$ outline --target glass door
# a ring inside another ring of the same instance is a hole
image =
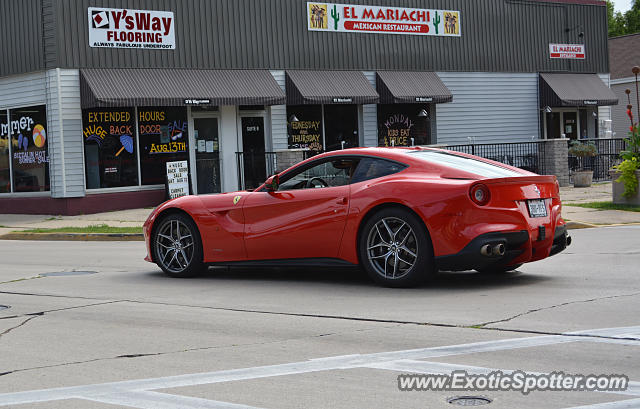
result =
[[[197,188],[197,194],[216,193],[221,193],[221,183],[220,164],[218,119],[211,117],[193,118],[195,149],[195,156]]]
[[[573,140],[577,139],[578,131],[577,116],[577,112],[563,112],[563,133],[567,136],[565,137]]]
[[[561,128],[560,120],[561,112],[554,112],[547,114],[547,138],[552,139],[561,138],[560,126]]]
[[[358,121],[358,106],[350,104],[346,105],[339,104],[331,105],[324,105],[325,148],[326,151],[330,151],[345,148],[350,148],[359,146]]]
[[[241,130],[243,145],[242,163],[243,169],[244,189],[254,189],[261,185],[266,179],[267,175],[266,165],[264,117],[250,117],[241,117]]]

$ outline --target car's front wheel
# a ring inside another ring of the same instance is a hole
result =
[[[363,227],[359,242],[359,253],[361,263],[371,278],[379,284],[392,287],[407,287],[414,286],[422,282],[434,271],[433,252],[432,245],[427,231],[419,218],[407,210],[399,208],[387,208],[379,211],[369,218]]]
[[[157,228],[155,228],[151,243],[154,254],[154,259],[157,265],[168,275],[174,277],[192,277],[201,273],[204,269],[202,245],[198,230],[192,219],[187,216],[182,214],[175,213],[167,216],[160,220]]]

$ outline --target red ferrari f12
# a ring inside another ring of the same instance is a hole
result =
[[[361,265],[375,281],[383,285],[400,287],[416,285],[438,270],[511,271],[525,263],[540,260],[558,253],[571,243],[561,212],[558,183],[555,176],[541,176],[524,170],[470,155],[437,149],[417,148],[356,148],[331,152],[315,156],[271,177],[257,190],[198,196],[186,196],[165,202],[153,211],[144,225],[148,261],[156,263],[169,276],[184,277],[196,275],[209,265]]]

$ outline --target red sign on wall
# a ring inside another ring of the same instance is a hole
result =
[[[555,59],[585,59],[585,48],[584,44],[549,44],[550,58]]]

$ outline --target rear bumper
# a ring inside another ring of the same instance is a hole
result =
[[[557,254],[562,251],[570,244],[571,240],[566,231],[566,225],[558,225],[555,229],[552,241],[548,239],[540,240],[539,235],[536,241],[532,240],[528,230],[508,232],[492,232],[483,234],[475,238],[470,242],[459,252],[455,254],[436,257],[436,266],[438,270],[451,271],[460,271],[474,269],[481,269],[493,266],[508,266],[537,260]],[[486,245],[495,246],[500,244],[504,245],[505,250],[503,255],[492,255],[488,256],[481,254],[481,249]]]
[[[571,244],[571,238],[568,234],[567,229],[565,224],[561,226],[557,226],[552,246],[550,251],[549,256],[552,256],[559,253],[565,249]]]

